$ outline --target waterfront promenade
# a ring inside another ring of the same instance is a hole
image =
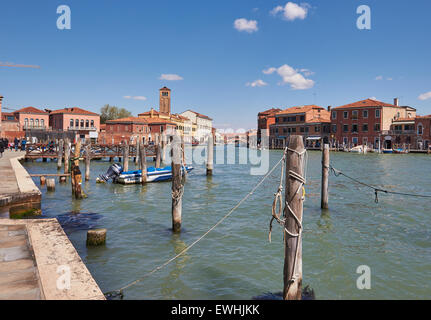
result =
[[[30,208],[40,208],[41,193],[39,189],[38,189],[29,175],[19,162],[19,160],[23,159],[25,155],[25,151],[5,151],[2,158],[0,158],[0,170],[1,174],[0,193],[0,211],[2,207],[16,205],[26,206]]]
[[[12,299],[25,300],[103,300],[106,299],[95,281],[56,219],[9,219],[9,212],[40,208],[41,193],[23,166],[17,160],[25,156],[24,152],[7,151],[0,160],[1,179],[0,190],[0,209],[3,213],[0,217],[0,300],[8,300]]]

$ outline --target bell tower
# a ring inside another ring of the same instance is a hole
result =
[[[165,87],[164,87],[159,90],[160,91],[159,102],[159,111],[160,113],[169,114],[171,113],[171,91],[169,88]]]

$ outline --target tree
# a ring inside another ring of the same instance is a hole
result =
[[[100,119],[102,124],[106,123],[107,120],[113,120],[132,116],[132,113],[130,112],[124,108],[119,108],[115,106],[111,106],[107,104],[101,108],[100,113]]]

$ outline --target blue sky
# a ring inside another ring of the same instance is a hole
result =
[[[419,96],[431,91],[431,0],[400,1],[320,0],[291,1],[300,8],[295,19],[289,21],[284,14],[288,1],[257,0],[213,1],[113,1],[109,0],[99,1],[68,0],[60,1],[3,1],[0,10],[0,64],[34,65],[41,68],[0,66],[0,94],[4,96],[4,106],[8,108],[31,106],[42,108],[59,108],[77,106],[96,112],[106,103],[127,108],[135,114],[158,106],[158,89],[165,85],[172,89],[172,112],[181,112],[190,108],[213,117],[215,127],[255,128],[257,112],[273,107],[285,108],[291,106],[309,104],[337,106],[371,97],[390,103],[394,97],[399,97],[401,104],[415,106],[420,114],[431,114],[431,99],[420,100]],[[371,30],[360,30],[356,27],[357,7],[364,4],[371,8]],[[57,6],[67,4],[71,10],[71,30],[57,30]],[[233,23],[240,18],[246,19],[248,30],[237,30]],[[171,81],[159,79],[163,73],[181,76],[182,80]],[[143,100],[126,99],[125,96],[147,98]],[[281,9],[275,14],[270,13],[279,5]],[[257,80],[264,86],[251,86]],[[282,76],[288,74],[284,82]]]

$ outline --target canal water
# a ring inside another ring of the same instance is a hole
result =
[[[376,204],[373,191],[341,177],[330,176],[330,208],[327,212],[320,209],[321,152],[309,151],[307,172],[306,199],[304,206],[303,261],[303,283],[315,290],[316,299],[400,299],[429,298],[431,294],[431,199],[381,194]],[[206,178],[204,165],[197,165],[188,177],[183,198],[183,228],[181,234],[171,234],[171,182],[127,186],[110,184],[96,184],[95,178],[109,168],[110,162],[101,160],[91,162],[91,182],[82,182],[88,199],[72,200],[70,184],[56,184],[56,192],[47,192],[45,187],[41,187],[43,194],[42,208],[44,217],[56,217],[59,221],[98,284],[104,292],[115,290],[141,277],[177,254],[209,229],[245,196],[262,177],[249,174],[251,164],[215,164],[214,177]],[[245,299],[281,291],[283,286],[283,244],[281,227],[274,225],[271,244],[268,240],[268,230],[274,193],[277,189],[280,173],[279,167],[244,204],[213,231],[184,255],[125,291],[124,299]],[[431,194],[431,157],[424,155],[394,155],[331,153],[331,165],[367,183],[394,191],[423,194]],[[106,247],[86,248],[86,231],[91,228],[108,228]],[[356,269],[362,265],[370,266],[371,274],[371,290],[359,290],[356,283],[359,276]],[[30,173],[56,173],[56,162],[43,162],[28,162],[24,164]],[[282,151],[269,151],[271,168],[281,157]],[[39,178],[34,180],[39,187]],[[135,167],[130,161],[130,169]]]

